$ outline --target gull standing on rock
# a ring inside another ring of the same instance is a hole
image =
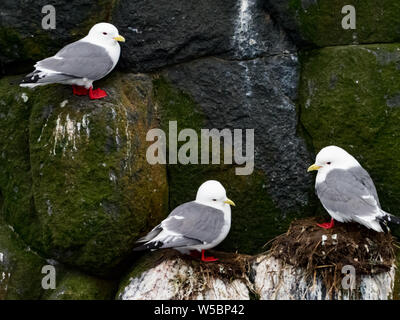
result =
[[[316,192],[322,204],[332,218],[330,223],[317,224],[322,228],[329,229],[334,226],[334,220],[341,222],[356,222],[365,226],[378,232],[389,232],[388,222],[400,224],[400,218],[392,215],[382,210],[379,201],[376,189],[370,176],[366,170],[362,168],[358,161],[351,155],[343,149],[336,146],[329,146],[324,148],[317,154],[315,163],[308,168],[308,172],[318,170],[315,186]]]
[[[111,72],[115,67],[119,59],[121,50],[118,42],[125,42],[125,40],[119,33],[117,29],[114,25],[107,23],[98,23],[92,27],[88,35],[80,40],[72,43],[66,46],[55,55],[40,61],[35,64],[35,71],[27,75],[22,81],[20,86],[31,88],[55,83],[72,85],[74,95],[89,95],[90,99],[98,99],[106,97],[107,93],[103,90],[99,89],[93,90],[93,82],[101,79]]]
[[[199,187],[195,201],[184,203],[173,210],[165,220],[164,220],[144,237],[137,241],[138,246],[133,250],[136,251],[151,249],[173,248],[185,254],[193,254],[197,252],[201,252],[201,260],[207,262],[218,261],[213,257],[205,257],[205,250],[210,249],[216,246],[224,240],[229,232],[231,224],[231,210],[230,205],[235,205],[234,202],[227,198],[225,189],[219,181],[210,180],[205,182]]]

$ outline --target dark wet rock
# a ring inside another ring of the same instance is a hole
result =
[[[300,46],[316,46],[320,47],[340,45],[396,42],[400,40],[400,5],[398,1],[394,0],[385,0],[361,1],[353,3],[343,0],[285,0],[281,1],[265,0],[265,6],[266,10],[270,11],[274,20],[282,26],[287,32],[290,37]],[[356,29],[343,29],[342,24],[342,20],[347,14],[342,14],[342,8],[347,5],[353,5],[356,11]]]

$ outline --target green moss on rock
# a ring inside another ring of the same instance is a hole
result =
[[[4,93],[0,104],[3,111],[0,147],[3,158],[0,185],[4,198],[4,217],[30,245],[45,255],[96,274],[108,274],[129,253],[142,230],[166,216],[168,198],[165,166],[160,165],[150,166],[146,159],[146,135],[148,130],[158,125],[152,101],[152,80],[145,76],[115,75],[102,83],[110,97],[99,101],[91,101],[86,97],[74,97],[69,87],[56,85],[36,89],[32,91],[19,89],[15,84],[9,84],[10,79],[2,79],[0,90]]]
[[[34,202],[32,190],[32,179],[30,163],[29,146],[29,119],[32,106],[32,99],[30,94],[17,87],[18,77],[11,77],[0,79],[0,189],[3,199],[3,207],[1,214],[9,224],[13,225],[18,233],[24,234],[29,238],[40,233],[37,218],[34,207]]]
[[[370,174],[376,185],[383,209],[394,214],[398,214],[400,207],[400,134],[398,125],[400,120],[400,89],[398,85],[400,78],[399,68],[400,64],[400,44],[395,44],[378,45],[352,46],[326,48],[305,53],[302,58],[302,74],[300,91],[301,121],[305,129],[311,137],[316,152],[328,145],[336,145],[342,147],[352,154]]]
[[[0,27],[0,58],[11,61],[17,60],[21,61],[30,60],[36,60],[41,59],[49,53],[48,50],[50,40],[48,36],[42,31],[37,30],[38,34],[36,37],[26,37],[21,34],[16,30],[10,27]]]
[[[62,274],[58,280],[57,278],[56,289],[52,290],[53,289],[46,290],[46,294],[41,298],[45,300],[112,300],[115,289],[113,282],[86,275],[82,273],[74,271],[66,271],[66,273]]]
[[[252,254],[263,250],[263,245],[269,240],[281,233],[286,231],[291,218],[303,214],[298,212],[283,217],[280,211],[273,202],[266,188],[268,179],[262,171],[256,169],[250,176],[240,176],[235,174],[235,166],[220,164],[209,165],[203,164],[168,164],[168,175],[170,210],[185,202],[194,200],[199,186],[205,181],[211,179],[220,181],[226,189],[228,197],[235,202],[236,207],[232,207],[232,226],[229,234],[225,241],[219,246],[219,250]],[[167,134],[169,121],[178,121],[178,131],[187,128],[192,128],[200,135],[200,129],[205,127],[205,116],[200,109],[189,95],[175,88],[163,78],[158,78],[154,80],[155,97],[159,107],[162,128]],[[184,143],[178,143],[178,147]]]
[[[40,257],[28,247],[23,242],[10,226],[6,225],[2,219],[0,219],[0,300],[39,299],[43,291],[41,285],[42,278],[43,276],[41,272],[43,266],[47,264],[45,260]]]
[[[373,0],[369,1],[359,0],[355,0],[350,3],[345,0],[290,0],[288,3],[288,10],[294,16],[301,34],[304,39],[319,47],[348,44],[369,43],[395,42],[400,40],[400,3],[395,0]],[[343,7],[350,4],[356,8],[356,30],[344,30],[342,27],[342,20],[345,15],[341,13]]]

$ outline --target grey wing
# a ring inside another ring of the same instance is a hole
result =
[[[113,62],[111,58],[103,47],[88,43],[86,42],[78,41],[68,45],[59,51],[55,56],[39,61],[35,66],[37,70],[45,69],[77,78],[86,78],[92,80],[97,80],[102,78],[112,70],[113,66]]]
[[[358,177],[359,177],[360,182],[368,189],[376,201],[379,207],[380,207],[380,205],[379,198],[377,193],[376,188],[369,174],[364,168],[361,167],[357,168],[351,169],[351,172]]]
[[[151,241],[153,239],[162,231],[161,224],[159,224],[150,231],[146,236],[142,237],[135,242],[137,243],[141,243]]]
[[[359,217],[372,216],[370,215],[376,216],[380,211],[379,201],[374,184],[368,174],[364,169],[360,170],[356,169],[343,170],[339,169],[332,170],[326,177],[325,181],[316,185],[316,192],[324,207],[329,211],[338,213],[350,220],[355,216]]]
[[[216,239],[220,234],[224,225],[224,213],[220,210],[194,202],[190,202],[182,205],[173,210],[169,216],[161,224],[162,228],[169,232],[175,233],[183,236],[184,238],[194,240],[203,243],[210,243]]]

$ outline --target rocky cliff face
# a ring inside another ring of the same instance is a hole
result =
[[[105,299],[115,296],[120,299],[147,298],[302,298],[326,298],[321,285],[315,293],[291,286],[291,280],[303,283],[303,270],[281,265],[279,260],[253,260],[244,255],[243,261],[251,261],[240,275],[235,268],[232,283],[216,271],[208,286],[199,278],[195,284],[185,279],[200,268],[183,258],[168,258],[157,264],[144,262],[131,252],[135,240],[153,227],[176,206],[194,198],[198,185],[209,178],[221,181],[236,204],[231,231],[219,250],[251,255],[262,253],[264,244],[286,230],[293,219],[322,212],[313,194],[313,177],[305,172],[316,151],[330,143],[349,150],[371,174],[376,184],[383,208],[392,213],[399,211],[399,139],[397,127],[400,90],[397,85],[400,60],[400,5],[395,1],[359,1],[355,4],[357,15],[357,30],[341,29],[342,7],[349,4],[342,0],[286,1],[252,0],[156,1],[94,0],[76,1],[55,0],[56,30],[43,30],[41,26],[45,1],[28,2],[3,0],[0,6],[0,233],[0,298]],[[116,72],[95,84],[107,90],[111,97],[95,102],[72,96],[70,88],[57,85],[33,90],[19,89],[18,83],[24,73],[30,72],[34,62],[53,54],[64,45],[82,37],[95,22],[111,21],[127,39]],[[146,160],[146,133],[153,128],[168,130],[169,121],[177,121],[178,129],[190,128],[199,133],[202,128],[255,129],[255,171],[250,175],[236,176],[236,165],[150,165]],[[393,298],[392,270],[378,278],[362,280],[359,298]],[[59,285],[53,293],[41,290],[41,266],[52,261],[60,275]],[[276,267],[283,272],[284,286],[276,289],[266,274]],[[173,285],[160,282],[160,276],[184,281]],[[135,270],[119,284],[128,266]]]

